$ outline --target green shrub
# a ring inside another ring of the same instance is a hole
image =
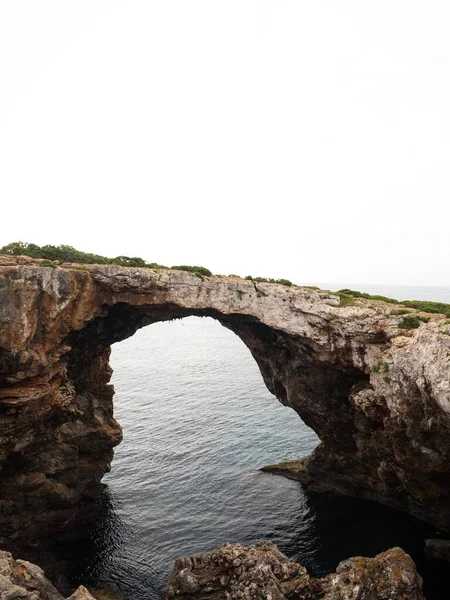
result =
[[[200,266],[199,266],[178,265],[180,266],[172,266],[171,269],[176,270],[180,270],[192,273],[197,276],[202,278],[205,277],[212,276],[212,272],[208,269],[204,267]]]
[[[407,315],[409,316],[404,316],[398,325],[399,328],[404,329],[415,329],[419,327],[422,321],[418,316],[414,315]]]
[[[390,377],[386,376],[384,376],[383,379],[384,382],[388,384],[390,384],[392,380],[391,379]]]
[[[395,299],[379,295],[374,295],[349,289],[342,289],[337,292],[338,295],[342,294],[356,298],[361,298],[373,300],[377,300],[389,303],[395,304],[399,304],[399,301]]]
[[[141,259],[143,258],[136,257],[118,256],[111,260],[114,264],[122,266],[135,267],[144,267],[148,266],[145,260]]]
[[[446,316],[446,317],[450,317],[450,304],[428,301],[407,300],[402,302],[405,306],[413,308],[418,310],[422,312],[437,314],[442,314]]]
[[[411,311],[407,309],[393,309],[392,311],[391,309],[390,315],[394,316],[398,316],[408,314],[410,314]]]
[[[281,278],[279,279],[260,277],[254,277],[250,275],[248,275],[244,278],[247,280],[253,281],[257,283],[272,283],[279,284],[287,286],[290,286],[295,285],[289,280]]]
[[[14,242],[0,248],[0,254],[19,255],[25,255],[34,258],[42,258],[51,261],[57,261],[59,265],[64,263],[87,264],[100,264],[152,268],[166,268],[156,263],[148,263],[143,259],[139,257],[135,257],[119,256],[114,258],[110,258],[95,254],[80,251],[70,246],[66,245],[55,246],[51,245],[46,245],[41,247],[35,244],[20,242]]]
[[[54,269],[58,268],[57,267],[57,266],[53,261],[46,259],[40,263],[40,266],[45,267],[50,267]]]
[[[338,295],[340,299],[339,307],[344,307],[356,305],[355,304],[353,297],[345,294],[344,294],[339,293],[335,295]]]
[[[291,281],[283,278],[278,279],[274,280],[275,283],[287,286],[292,286],[293,284]]]

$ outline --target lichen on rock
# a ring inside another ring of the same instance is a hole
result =
[[[373,558],[354,557],[340,563],[335,572],[323,578],[311,578],[302,565],[288,560],[273,543],[266,542],[248,547],[237,544],[226,544],[214,551],[177,559],[171,577],[163,595],[163,600],[200,600],[213,598],[217,600],[404,600],[425,600],[422,591],[422,581],[411,558],[401,548],[393,548]]]

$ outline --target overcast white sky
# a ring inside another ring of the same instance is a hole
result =
[[[166,264],[203,264],[215,272],[287,277],[299,282],[332,281],[410,284],[449,285],[450,228],[450,2],[446,0],[203,0],[63,0],[5,0],[0,3],[0,245],[19,240],[43,244],[70,244],[80,249],[108,255],[134,255]]]

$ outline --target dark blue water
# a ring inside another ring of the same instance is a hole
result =
[[[111,361],[114,369],[115,413],[124,430],[124,442],[117,448],[111,473],[104,478],[106,488],[99,504],[99,515],[96,525],[77,546],[72,557],[74,581],[92,585],[103,581],[117,582],[128,600],[158,599],[177,556],[211,549],[226,541],[248,544],[264,539],[275,541],[287,555],[304,564],[314,575],[322,575],[334,569],[339,561],[352,555],[373,555],[397,544],[412,554],[427,579],[428,598],[442,598],[439,566],[423,559],[423,540],[436,532],[412,518],[374,503],[305,492],[298,483],[259,472],[258,468],[266,464],[300,457],[309,453],[317,443],[316,435],[303,424],[294,411],[281,405],[266,389],[256,364],[244,344],[232,333],[213,320],[192,318],[149,326],[128,340],[114,346]],[[450,301],[450,290],[369,288],[364,290],[405,298]]]

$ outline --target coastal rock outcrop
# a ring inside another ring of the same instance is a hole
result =
[[[373,558],[354,557],[340,563],[335,572],[321,579],[311,578],[303,566],[288,560],[274,544],[266,542],[251,547],[227,544],[212,552],[180,558],[176,560],[173,572],[163,595],[163,600],[201,600],[207,598],[253,600],[356,600],[365,598],[372,600],[425,600],[422,591],[422,581],[411,558],[401,548],[393,548]]]
[[[46,577],[43,571],[39,567],[32,563],[21,560],[15,560],[9,552],[0,551],[0,600],[64,600],[64,598]],[[96,600],[85,587],[80,586],[67,600]]]
[[[163,600],[200,600],[208,598],[235,600],[357,600],[363,598],[378,600],[424,600],[422,593],[422,581],[411,558],[399,548],[393,548],[373,558],[354,557],[340,563],[334,573],[320,579],[311,578],[304,567],[287,559],[274,544],[266,542],[251,547],[227,544],[216,550],[203,554],[176,559],[174,570],[163,595]],[[0,600],[64,600],[64,598],[45,576],[41,568],[30,562],[15,559],[9,552],[0,551]],[[92,594],[83,586],[79,586],[67,600],[87,600],[123,598],[122,594]]]
[[[97,496],[101,477],[109,470],[114,446],[121,441],[121,429],[113,415],[113,393],[109,361],[110,345],[126,338],[148,324],[192,315],[213,317],[241,338],[255,358],[268,389],[284,404],[293,408],[322,441],[311,457],[299,462],[298,477],[313,488],[374,499],[410,513],[441,528],[450,528],[450,336],[444,332],[444,317],[435,314],[413,331],[399,328],[401,319],[388,303],[357,299],[352,306],[342,306],[338,295],[302,287],[253,282],[236,277],[198,277],[182,271],[90,265],[41,266],[38,260],[0,255],[0,541],[22,533],[28,536],[33,529],[69,527],[75,508]]]

